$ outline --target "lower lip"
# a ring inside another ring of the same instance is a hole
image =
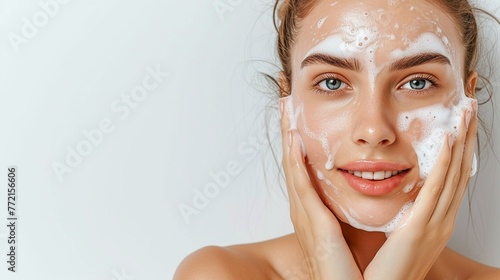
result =
[[[380,196],[385,195],[390,193],[399,187],[401,182],[405,176],[407,172],[403,172],[399,174],[383,180],[369,180],[358,177],[344,171],[341,171],[342,174],[352,188],[365,195],[376,196]]]

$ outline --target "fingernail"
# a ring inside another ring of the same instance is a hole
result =
[[[295,141],[299,141],[301,146],[301,150],[300,150],[302,158],[304,158],[306,154],[306,151],[305,146],[300,135],[296,129],[291,129],[289,130],[288,131],[288,142],[289,152],[294,142]]]
[[[466,110],[466,121],[465,119],[466,123],[466,127],[467,129],[469,128],[469,124],[471,119],[472,114],[471,110]]]
[[[285,99],[281,98],[279,100],[279,115],[280,119],[282,118],[284,110],[284,100]]]
[[[452,148],[453,144],[453,135],[450,133],[448,133],[447,136],[448,144],[450,149]]]
[[[477,172],[477,160],[476,153],[474,153],[473,156],[472,164],[471,168],[470,177],[474,176]]]
[[[477,116],[478,108],[478,104],[476,99],[474,99],[472,103],[472,108],[475,116]]]
[[[299,133],[297,133],[297,137],[298,137],[301,144],[301,153],[302,157],[305,157],[306,153],[305,146]]]

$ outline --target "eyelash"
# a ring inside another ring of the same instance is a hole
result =
[[[323,74],[317,77],[313,82],[314,86],[313,90],[318,94],[323,95],[334,95],[339,94],[346,90],[351,88],[344,80],[337,75],[332,73],[326,73],[328,74]],[[416,95],[425,94],[434,89],[438,86],[437,79],[433,75],[427,74],[415,74],[407,79],[402,85],[397,88],[403,90],[404,90]],[[319,84],[327,80],[337,80],[346,85],[344,88],[336,90],[325,90],[321,89]],[[415,89],[403,89],[401,87],[414,80],[424,80],[430,82],[431,84],[428,88],[419,90]]]
[[[438,86],[437,80],[433,75],[427,74],[416,74],[406,79],[406,80],[398,89],[404,90],[416,95],[425,94],[434,89]],[[407,84],[411,81],[415,81],[413,80],[422,80],[430,82],[431,85],[428,88],[419,90],[417,89],[403,89],[402,87]]]
[[[313,89],[317,94],[324,95],[334,95],[342,93],[345,89],[350,89],[350,87],[345,81],[344,83],[344,79],[335,74],[331,73],[326,73],[328,74],[323,74],[317,77],[313,82],[314,85]],[[328,80],[337,80],[341,82],[341,83],[345,85],[345,87],[340,89],[334,90],[324,90],[320,88],[320,83],[321,83]]]

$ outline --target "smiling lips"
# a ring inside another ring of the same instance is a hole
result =
[[[350,163],[338,169],[352,188],[365,195],[378,196],[389,194],[400,186],[403,179],[409,171],[409,167],[402,164],[383,162],[360,161],[351,163]]]
[[[357,177],[370,180],[382,180],[390,178],[402,172],[403,171],[398,171],[394,170],[396,171],[378,171],[374,172],[366,171],[346,171],[349,173]]]

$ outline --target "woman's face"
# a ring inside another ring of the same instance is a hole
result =
[[[465,97],[463,72],[464,50],[457,25],[437,6],[426,1],[383,0],[369,1],[339,1],[323,0],[302,20],[292,51],[291,97],[288,97],[287,108],[293,126],[298,129],[306,150],[308,169],[314,185],[325,204],[343,221],[363,230],[390,232],[415,199],[424,181],[434,164],[447,133],[457,134],[463,107],[472,107],[470,98]]]

